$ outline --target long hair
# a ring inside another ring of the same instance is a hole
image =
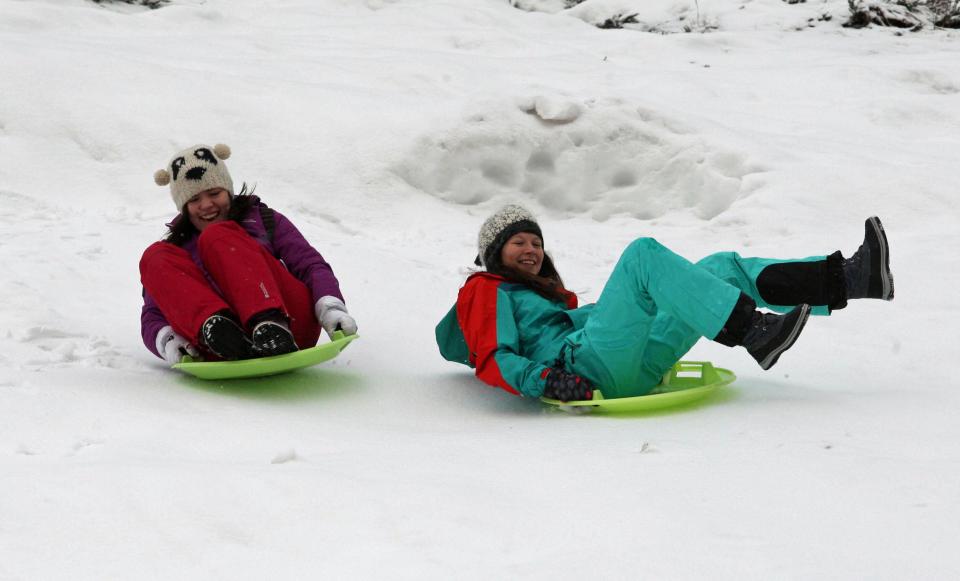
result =
[[[562,279],[554,265],[552,259],[545,253],[539,274],[535,275],[505,266],[502,261],[501,254],[499,251],[490,254],[486,267],[487,272],[501,276],[509,282],[523,284],[541,296],[550,300],[566,304],[571,294],[564,286]]]
[[[189,218],[185,203],[180,213],[169,225],[169,229],[163,240],[181,247],[199,232]],[[238,223],[246,216],[253,202],[253,195],[256,186],[248,188],[247,184],[243,182],[240,193],[235,196],[231,196],[231,205],[227,215],[228,219]]]

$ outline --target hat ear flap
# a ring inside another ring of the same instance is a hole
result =
[[[170,184],[170,174],[164,169],[155,171],[154,178],[155,183],[159,186],[164,186]]]
[[[216,144],[213,148],[214,152],[219,159],[224,160],[228,159],[231,155],[231,150],[228,145],[222,144]]]

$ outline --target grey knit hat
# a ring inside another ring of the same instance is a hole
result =
[[[522,206],[511,204],[503,207],[488,218],[481,227],[478,238],[478,256],[475,262],[479,265],[487,267],[492,257],[501,250],[503,246],[510,237],[520,232],[529,232],[543,238],[541,230],[532,214]]]
[[[232,179],[223,160],[230,158],[231,150],[227,145],[218,144],[213,147],[199,144],[175,154],[165,169],[158,170],[154,175],[155,184],[162,186],[170,184],[171,196],[179,212],[189,199],[198,193],[213,188],[223,188],[233,196],[234,192]]]

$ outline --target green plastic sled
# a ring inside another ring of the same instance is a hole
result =
[[[679,361],[664,377],[659,385],[647,395],[622,398],[604,399],[600,390],[594,390],[593,399],[567,402],[546,398],[540,398],[545,402],[570,411],[588,411],[584,407],[594,411],[611,413],[624,412],[643,412],[684,405],[705,398],[721,387],[731,383],[737,378],[731,370],[714,367],[711,362]]]
[[[173,368],[202,379],[216,380],[263,377],[287,372],[321,363],[335,358],[349,343],[358,338],[357,334],[346,336],[337,330],[332,341],[310,348],[283,355],[236,361],[222,361],[212,362],[194,361],[190,356],[184,356],[180,363],[174,364]]]

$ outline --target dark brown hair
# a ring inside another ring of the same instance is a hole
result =
[[[168,225],[169,229],[163,240],[181,247],[195,235],[199,232],[189,219],[185,203],[180,214]],[[238,223],[246,216],[254,200],[253,194],[255,186],[248,189],[247,183],[243,183],[240,193],[235,196],[231,196],[231,203],[227,218]]]

